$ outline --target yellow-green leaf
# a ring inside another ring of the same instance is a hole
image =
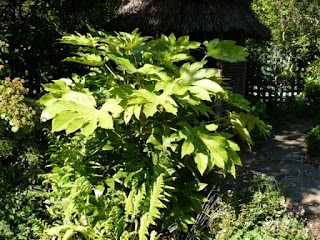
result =
[[[185,155],[189,155],[194,152],[194,146],[190,141],[186,140],[182,145],[181,150],[181,157],[182,159]]]
[[[124,112],[124,120],[125,124],[128,124],[132,117],[134,110],[134,106],[130,106],[126,108]]]
[[[194,159],[194,160],[197,165],[197,168],[202,176],[205,171],[208,165],[208,156],[202,153],[197,153]]]
[[[101,128],[108,129],[113,129],[114,127],[113,119],[111,115],[108,112],[100,110],[99,112],[98,110],[99,125]]]
[[[212,131],[216,131],[218,129],[218,125],[214,124],[209,124],[205,126],[207,130]]]

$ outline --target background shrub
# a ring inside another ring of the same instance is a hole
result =
[[[84,32],[88,32],[88,25],[101,29],[112,30],[108,25],[114,14],[114,11],[124,0],[99,0],[91,2],[84,0],[75,1],[67,0],[26,0],[22,1],[2,0],[0,7],[0,38],[11,44],[7,46],[10,53],[6,58],[6,65],[10,65],[10,72],[5,75],[13,77],[18,76],[26,80],[26,85],[30,90],[29,95],[36,98],[40,95],[41,88],[41,84],[49,82],[52,79],[58,78],[62,72],[66,73],[71,73],[78,70],[76,65],[68,63],[60,62],[73,50],[68,46],[59,44],[57,40],[65,33]]]
[[[316,111],[320,109],[320,58],[319,58],[313,62],[307,69],[307,71],[305,77],[305,87],[303,92],[305,96],[308,100],[311,107]]]
[[[46,214],[43,203],[45,194],[39,178],[39,174],[44,173],[45,152],[47,148],[46,138],[44,133],[40,128],[39,116],[40,110],[35,101],[26,97],[29,90],[24,86],[24,80],[17,78],[11,79],[8,77],[0,81],[0,193],[2,197],[0,204],[0,239],[39,239],[43,231],[44,225],[43,220]]]
[[[308,67],[319,55],[320,51],[319,32],[319,21],[320,13],[319,8],[316,7],[317,1],[302,2],[297,0],[289,1],[255,0],[252,5],[260,20],[271,29],[273,37],[269,42],[261,43],[256,43],[253,41],[248,41],[248,47],[250,53],[248,64],[248,78],[249,84],[256,86],[268,95],[266,98],[269,99],[268,106],[275,109],[278,108],[282,113],[292,101],[293,96],[292,92],[302,92],[304,88],[305,75]],[[256,96],[250,95],[250,99],[258,99],[262,96]],[[283,93],[288,93],[285,97]]]
[[[308,134],[306,138],[306,141],[308,152],[311,155],[319,155],[320,151],[320,125],[316,125]]]

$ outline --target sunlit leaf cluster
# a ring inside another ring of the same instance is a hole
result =
[[[247,54],[244,48],[237,46],[231,41],[221,41],[217,39],[203,44],[189,40],[188,36],[177,38],[172,34],[155,39],[148,37],[142,37],[138,31],[130,33],[119,33],[111,35],[100,32],[84,35],[79,34],[64,36],[60,42],[76,46],[75,54],[65,60],[82,64],[87,74],[80,76],[75,74],[70,78],[61,78],[43,86],[47,93],[39,101],[45,107],[40,118],[44,121],[52,120],[52,131],[65,135],[69,142],[66,146],[59,148],[52,158],[54,162],[59,162],[52,176],[47,174],[46,179],[55,186],[56,199],[49,204],[53,214],[60,226],[48,229],[48,234],[54,236],[81,234],[89,238],[106,239],[108,227],[98,225],[107,219],[109,212],[101,218],[92,214],[91,197],[102,204],[109,201],[111,194],[119,194],[119,204],[115,206],[118,216],[117,230],[121,239],[154,239],[170,225],[175,222],[180,230],[187,231],[188,225],[193,223],[195,214],[200,211],[204,198],[201,192],[206,186],[202,181],[203,176],[213,170],[226,174],[236,175],[236,165],[241,166],[241,161],[237,153],[241,148],[232,140],[233,134],[239,133],[248,144],[253,144],[249,132],[256,126],[263,128],[263,123],[249,115],[231,113],[224,118],[216,118],[214,112],[215,102],[225,101],[246,111],[250,109],[249,104],[244,98],[226,89],[220,70],[212,67],[215,60],[223,60],[232,62],[244,61]],[[205,50],[203,59],[197,60],[189,53],[195,51]],[[80,137],[79,150],[66,147]],[[63,176],[67,177],[66,183],[61,183]],[[93,221],[84,220],[88,216],[92,217]],[[64,188],[65,194],[58,194]],[[57,181],[57,173],[61,179]],[[69,204],[63,205],[64,200]]]

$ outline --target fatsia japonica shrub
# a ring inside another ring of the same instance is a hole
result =
[[[194,223],[194,217],[201,209],[204,198],[202,192],[207,185],[202,179],[204,174],[229,173],[236,176],[236,165],[241,166],[241,161],[237,153],[239,146],[232,140],[233,134],[238,134],[249,144],[253,143],[248,131],[256,127],[264,130],[264,123],[256,117],[249,115],[249,103],[239,95],[232,92],[224,83],[220,70],[208,67],[210,58],[227,61],[244,61],[247,54],[244,48],[235,45],[234,41],[221,41],[217,39],[201,43],[192,41],[186,36],[177,39],[173,34],[156,39],[140,36],[137,30],[131,33],[120,33],[109,35],[101,32],[85,35],[69,35],[62,38],[62,43],[76,45],[75,55],[65,60],[84,65],[86,73],[82,76],[75,74],[70,78],[63,78],[44,85],[44,89],[48,92],[38,101],[45,106],[41,117],[43,121],[52,120],[52,131],[57,136],[51,148],[52,172],[43,176],[52,188],[52,197],[46,201],[53,222],[46,230],[47,237],[68,239],[73,236],[88,239],[158,239],[170,226],[169,230],[179,229],[188,232],[188,225]],[[242,114],[229,112],[225,118],[215,119],[214,111],[215,99],[225,101],[243,110]],[[204,57],[200,62],[196,60],[190,55],[191,50],[205,52]]]

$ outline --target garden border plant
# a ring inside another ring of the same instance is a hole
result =
[[[43,203],[45,192],[41,186],[41,180],[38,175],[44,172],[44,154],[47,148],[45,138],[43,133],[39,128],[39,123],[40,111],[35,101],[27,98],[26,96],[29,90],[24,85],[24,80],[19,78],[11,79],[8,77],[0,81],[0,193],[3,199],[0,203],[0,239],[34,239],[40,236],[37,234],[43,230],[43,224],[41,218],[46,215]]]

